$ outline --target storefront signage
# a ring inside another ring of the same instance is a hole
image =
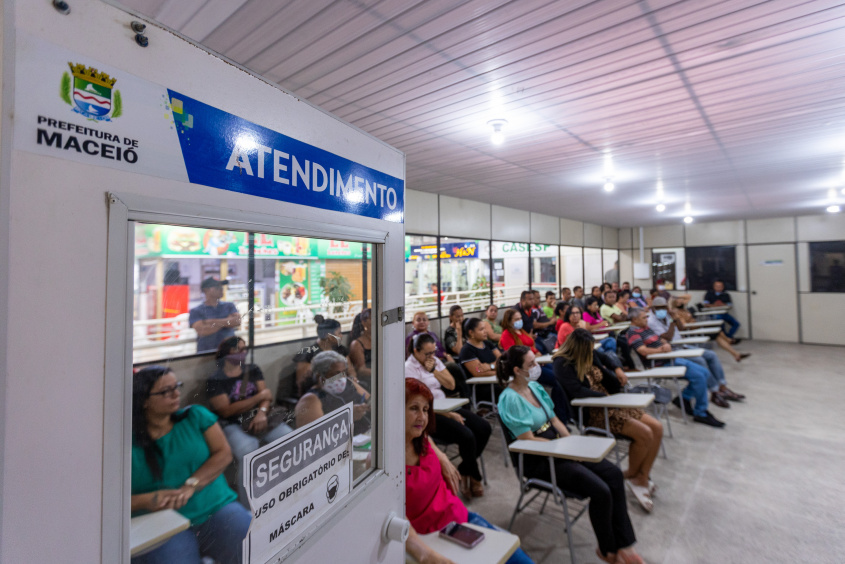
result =
[[[439,258],[443,259],[462,258],[479,258],[479,246],[477,241],[466,241],[468,242],[445,243],[440,246]],[[421,245],[419,246],[410,246],[409,260],[433,260],[438,258],[437,245]]]
[[[185,94],[172,90],[20,32],[17,36],[15,147],[29,152],[146,175],[149,175],[318,208],[402,223],[404,219],[404,181],[204,103]]]
[[[244,562],[263,564],[297,538],[298,534],[320,520],[327,511],[352,491],[352,404],[350,403],[244,457],[244,483],[253,514],[249,532],[244,542]]]
[[[539,244],[493,241],[492,252],[494,258],[515,257],[528,257],[530,249],[531,255],[536,257],[557,256],[557,247],[544,244]]]

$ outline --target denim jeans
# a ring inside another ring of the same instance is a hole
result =
[[[264,434],[260,436],[252,435],[243,430],[240,424],[229,424],[223,427],[223,430],[231,449],[237,468],[237,484],[239,499],[245,507],[249,507],[248,498],[243,483],[242,475],[243,457],[257,449],[263,444],[268,444],[293,431],[289,426],[283,423],[269,430]]]
[[[708,407],[708,391],[707,384],[710,377],[710,371],[705,367],[698,364],[690,359],[679,358],[674,360],[677,365],[688,367],[684,377],[689,383],[682,393],[682,397],[687,401],[694,400],[694,416],[706,416]]]
[[[611,353],[616,357],[617,347],[617,342],[614,337],[610,336],[605,338],[600,341],[601,345],[600,349],[606,354]]]
[[[192,527],[173,536],[163,545],[145,554],[131,559],[132,564],[201,564],[202,556],[209,556],[219,564],[242,564],[242,543],[248,531],[252,514],[237,502],[231,502],[217,511],[204,523]]]
[[[493,525],[476,513],[468,512],[468,523],[493,530],[501,531],[501,529]],[[507,561],[507,564],[533,564],[533,560],[519,547]]]
[[[729,338],[733,338],[740,326],[740,323],[732,316],[728,313],[723,313],[725,314],[718,315],[717,318],[723,320],[728,327],[728,328],[725,332]]]
[[[710,373],[707,384],[710,391],[717,391],[721,385],[726,385],[726,380],[721,362],[716,353],[710,350],[705,350],[702,357],[688,359],[699,365],[708,369]]]

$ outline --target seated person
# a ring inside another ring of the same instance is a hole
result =
[[[562,287],[560,296],[561,300],[560,301],[565,303],[568,305],[573,296],[570,288],[566,287]]]
[[[631,298],[631,294],[630,290],[621,290],[617,293],[617,297],[616,306],[627,316],[627,312],[629,308],[628,302]]]
[[[350,336],[349,347],[349,360],[353,367],[357,376],[359,384],[367,390],[371,390],[372,362],[372,322],[371,318],[372,312],[371,308],[366,308],[359,313],[355,318]]]
[[[554,355],[554,371],[569,400],[592,397],[601,397],[621,392],[628,379],[620,368],[614,371],[602,363],[598,355],[594,354],[593,347],[594,339],[586,329],[576,329]],[[628,486],[642,507],[649,512],[653,509],[652,493],[655,487],[650,478],[650,471],[659,452],[663,429],[661,423],[641,409],[627,408],[620,409],[612,408],[607,411],[611,433],[625,435],[633,440],[629,450],[629,468],[624,474]],[[605,421],[602,409],[588,409],[587,425],[595,428],[604,429]]]
[[[191,522],[190,528],[175,535],[162,545],[142,555],[131,559],[133,564],[200,564],[206,555],[221,564],[241,564],[243,543],[253,515],[237,502],[237,494],[229,488],[222,473],[232,460],[231,450],[214,414],[199,404],[180,409],[180,389],[182,385],[169,367],[153,366],[141,369],[133,375],[131,477],[131,509],[132,517],[165,509],[174,509]]]
[[[495,376],[495,361],[501,355],[497,347],[491,347],[484,339],[487,333],[486,322],[476,318],[467,318],[464,323],[464,333],[468,337],[458,357],[468,379],[474,377]]]
[[[630,292],[631,291],[631,287],[630,282],[624,281],[626,282],[623,282],[620,288],[620,290],[626,290]]]
[[[465,341],[462,328],[464,317],[462,307],[456,304],[451,306],[449,310],[449,327],[444,331],[443,342],[444,347],[448,354],[454,359],[458,357]]]
[[[579,286],[575,286],[573,289],[573,296],[570,301],[570,305],[576,305],[583,309],[585,306],[584,291],[583,287]]]
[[[534,330],[534,319],[533,311],[534,307],[533,294],[530,290],[524,290],[521,293],[519,302],[511,308],[518,312],[522,319],[522,330],[533,338]],[[500,342],[500,346],[504,349],[504,345]],[[502,324],[504,328],[504,322]]]
[[[724,423],[716,419],[708,410],[707,383],[710,375],[709,370],[685,358],[677,358],[673,360],[677,365],[684,366],[688,369],[684,377],[690,384],[682,391],[682,398],[676,398],[673,403],[685,410],[692,411],[693,421],[719,428],[724,427]],[[647,311],[639,308],[631,308],[629,314],[631,325],[627,332],[627,337],[631,350],[639,354],[645,363],[649,355],[669,352],[673,349],[670,344],[658,336],[655,332],[648,328],[648,320]],[[689,406],[694,400],[694,408]]]
[[[498,322],[498,306],[491,304],[487,308],[485,312],[486,330],[486,340],[496,346],[501,338],[502,329],[500,324]]]
[[[601,345],[601,350],[606,354],[616,356],[617,344],[615,337],[606,332],[600,331],[612,324],[609,321],[604,319],[600,313],[601,301],[593,296],[589,296],[586,301],[586,307],[582,312],[582,319],[586,322],[588,330],[592,332],[601,332],[602,336],[600,341]]]
[[[458,482],[457,472],[446,457],[428,437],[434,430],[433,393],[422,383],[413,379],[405,379],[405,445],[406,477],[406,515],[411,523],[411,531],[406,543],[406,551],[419,562],[447,564],[452,562],[438,554],[425,544],[420,535],[436,532],[451,522],[469,523],[490,529],[498,529],[477,514],[469,512],[457,496]],[[507,560],[507,564],[528,564],[532,562],[520,548]]]
[[[554,317],[549,318],[541,307],[541,299],[539,291],[532,290],[533,303],[532,314],[534,321],[533,325],[534,331],[535,344],[542,353],[551,353],[546,344],[547,339],[552,335],[556,321]]]
[[[689,325],[695,323],[696,319],[684,306],[683,302],[674,300],[670,301],[671,308],[670,315],[676,323],[678,330],[683,331]],[[732,345],[732,340],[735,345],[736,341],[729,339],[725,333],[722,331],[714,335],[709,335],[710,339],[715,341],[721,347],[734,357],[736,362],[740,362],[744,359],[751,356],[751,353],[739,353]]]
[[[609,322],[616,323],[620,323],[628,320],[627,316],[617,304],[617,292],[610,290],[604,294],[604,304],[600,308],[600,313],[601,317]]]
[[[637,307],[643,309],[649,306],[648,305],[645,298],[643,297],[641,287],[635,286],[632,290],[631,295],[628,301],[628,307]]]
[[[351,402],[353,406],[353,434],[362,434],[370,429],[370,394],[348,376],[348,363],[347,358],[334,350],[319,352],[311,362],[314,385],[298,401],[294,410],[297,427],[301,427]]]
[[[277,416],[269,420],[272,400],[272,393],[267,389],[262,371],[257,365],[246,363],[247,349],[245,341],[237,336],[232,336],[220,343],[216,354],[217,370],[206,382],[206,397],[213,412],[218,416],[236,463],[238,472],[236,482],[241,503],[248,507],[248,498],[244,489],[242,477],[243,467],[243,457],[257,449],[263,444],[269,444],[293,430]]]
[[[698,358],[690,358],[689,360],[707,368],[711,374],[708,380],[708,386],[711,392],[710,402],[720,407],[726,408],[731,407],[727,400],[740,401],[745,397],[730,390],[727,386],[723,367],[719,358],[712,350],[703,349],[703,356]],[[679,323],[669,315],[668,306],[663,298],[658,297],[653,300],[651,310],[648,316],[648,327],[666,341],[670,343],[684,338],[680,335]],[[694,345],[689,348],[700,348]]]
[[[712,289],[706,293],[702,303],[705,309],[717,307],[722,307],[733,304],[729,293],[725,291],[725,283],[721,280],[714,281]],[[729,312],[715,316],[719,319],[723,320],[728,327],[725,332],[728,338],[733,340],[736,333],[740,327],[740,323]]]
[[[621,470],[607,460],[595,463],[552,458],[558,487],[589,499],[589,515],[599,546],[596,553],[603,561],[618,564],[644,563],[632,548],[636,539],[627,509],[624,480]],[[506,388],[499,398],[498,411],[504,425],[513,437],[519,440],[546,441],[570,435],[568,429],[555,414],[555,405],[542,386],[531,380],[538,366],[531,350],[523,346],[514,346],[497,360],[497,379]],[[546,456],[523,455],[523,476],[551,482],[551,467]],[[514,455],[514,465],[519,463]]]
[[[557,303],[556,294],[552,291],[547,291],[545,295],[545,302],[542,307],[542,310],[545,316],[549,319],[555,319],[554,309]]]
[[[565,315],[566,311],[570,306],[565,302],[561,301],[555,306],[555,310],[554,312],[556,320],[555,327],[555,333],[559,333],[561,326],[565,323],[566,319]],[[555,350],[559,345],[555,344]]]
[[[481,474],[476,458],[481,455],[486,446],[492,431],[489,423],[466,407],[462,407],[455,411],[444,414],[435,414],[436,430],[432,436],[439,441],[449,444],[454,443],[458,445],[461,458],[459,468],[461,476],[461,493],[467,498],[483,496],[484,491]],[[435,344],[429,335],[421,334],[412,339],[413,349],[405,364],[405,377],[419,380],[428,387],[435,398],[440,399],[447,397],[442,388],[454,388],[454,382],[442,363],[435,355]]]
[[[602,296],[604,283],[602,286],[592,286],[591,292],[589,297],[594,297],[597,301],[598,299],[599,307],[603,304]],[[585,303],[586,305],[586,300]]]
[[[536,356],[540,352],[536,349],[534,339],[524,331],[518,311],[512,309],[505,312],[502,323],[503,329],[503,335],[499,345],[505,351],[515,345],[527,346]],[[555,401],[556,413],[561,420],[569,421],[568,403],[562,389],[554,376],[554,372],[549,365],[543,365],[537,372],[535,379],[543,385],[552,388],[552,397]]]
[[[340,322],[334,319],[327,319],[318,314],[313,318],[317,325],[317,342],[313,345],[300,350],[293,358],[295,365],[296,390],[297,396],[301,396],[304,392],[313,386],[313,379],[310,366],[313,359],[319,352],[333,350],[347,358],[349,352],[341,343],[342,333]],[[355,381],[356,375],[354,367],[350,365],[347,374]]]
[[[582,312],[580,308],[576,306],[569,306],[565,311],[563,315],[564,320],[560,326],[557,339],[555,345],[555,349],[559,349],[563,345],[570,334],[578,328],[589,330],[589,326],[582,318]]]

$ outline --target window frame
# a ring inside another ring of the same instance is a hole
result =
[[[135,222],[208,227],[216,229],[356,241],[373,244],[373,289],[372,301],[373,319],[380,319],[385,287],[383,278],[385,254],[388,232],[380,229],[364,229],[283,216],[244,212],[235,209],[111,191],[108,195],[109,208],[105,336],[105,379],[103,393],[103,428],[101,556],[103,562],[130,564],[129,544],[131,479],[131,429],[132,379],[125,376],[132,373],[134,288],[133,283]],[[375,323],[376,378],[373,387],[378,390],[374,403],[378,414],[374,428],[375,441],[373,470],[357,484],[348,496],[322,520],[302,532],[299,541],[291,544],[280,557],[284,558],[328,525],[345,514],[372,489],[391,479],[384,469],[386,402],[384,384],[384,331]]]
[[[684,247],[684,267],[686,280],[685,291],[699,291],[706,292],[712,289],[712,282],[707,286],[703,288],[693,288],[691,283],[689,263],[690,263],[689,252],[692,249],[712,249],[716,248],[733,249],[734,256],[733,263],[734,279],[731,281],[725,278],[725,291],[734,292],[738,292],[740,287],[739,281],[740,279],[740,273],[739,260],[744,260],[744,255],[741,257],[739,250],[739,245],[699,245],[697,246],[688,246]]]
[[[836,244],[840,244],[845,252],[845,240],[827,240],[825,241],[807,241],[807,265],[809,277],[809,293],[816,294],[832,294],[836,295],[845,294],[845,290],[841,291],[820,290],[816,290],[815,279],[813,273],[813,258],[814,254],[813,249],[813,245]]]

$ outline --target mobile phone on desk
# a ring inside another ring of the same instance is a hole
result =
[[[484,533],[475,530],[471,528],[455,522],[451,522],[439,531],[439,536],[451,541],[466,548],[472,548],[479,544],[485,537]]]

